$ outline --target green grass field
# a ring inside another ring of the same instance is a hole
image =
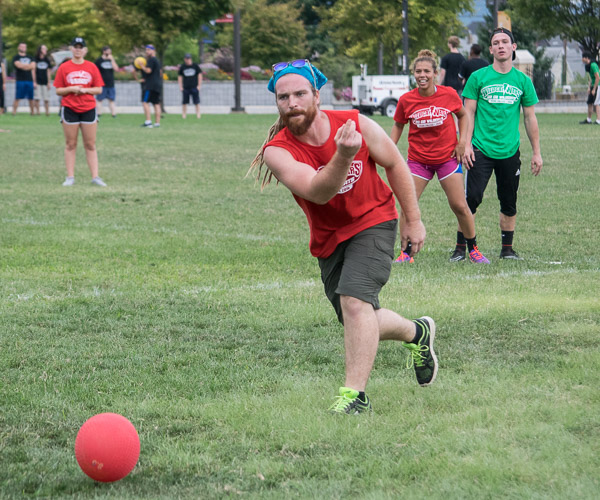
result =
[[[456,221],[436,180],[426,190],[420,203],[429,239],[413,265],[396,266],[381,296],[382,304],[410,318],[428,314],[437,320],[436,350],[441,364],[436,384],[422,389],[405,365],[406,349],[395,343],[382,343],[368,388],[375,410],[373,417],[338,418],[325,412],[343,381],[343,331],[322,291],[317,262],[309,255],[306,219],[285,187],[272,185],[263,192],[243,175],[275,116],[206,115],[199,121],[167,115],[160,130],[140,130],[141,115],[102,119],[98,136],[100,171],[109,188],[93,188],[80,145],[74,188],[64,188],[63,137],[57,117],[0,116],[0,159],[0,498],[217,498],[227,496],[251,498],[532,498],[597,498],[600,487],[600,269],[598,127],[579,127],[577,115],[538,115],[545,168],[538,179],[529,174],[530,147],[523,130],[523,167],[515,247],[526,260],[519,262],[499,261],[498,202],[491,184],[477,218],[479,247],[493,262],[484,267],[447,261],[454,244]],[[91,415],[108,411],[123,414],[137,427],[141,441],[140,462],[128,478],[113,484],[97,484],[80,471],[72,449],[78,429]],[[392,119],[376,117],[388,132]]]

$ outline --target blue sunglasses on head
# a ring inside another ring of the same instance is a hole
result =
[[[294,61],[284,62],[280,62],[272,65],[272,69],[274,74],[291,66],[295,68],[301,68],[307,66],[309,69],[313,78],[314,86],[316,89],[316,77],[312,67],[312,65],[308,59],[299,59]]]

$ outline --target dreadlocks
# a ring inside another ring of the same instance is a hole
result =
[[[264,159],[264,146],[273,139],[277,133],[281,131],[285,126],[280,116],[275,123],[270,128],[268,132],[267,137],[260,148],[251,164],[246,176],[247,177],[256,171],[255,177],[256,181],[260,181],[263,164],[265,166],[265,170],[262,176],[261,189],[262,189],[270,183],[273,175],[272,171],[265,164]]]

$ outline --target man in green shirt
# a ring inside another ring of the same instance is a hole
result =
[[[516,47],[512,33],[505,28],[498,28],[493,31],[490,41],[490,52],[493,57],[493,64],[475,71],[469,79],[463,92],[465,107],[470,118],[467,134],[467,148],[463,165],[466,169],[466,200],[474,215],[482,201],[484,192],[493,172],[496,179],[497,193],[500,204],[500,226],[502,237],[501,259],[522,260],[512,247],[517,211],[516,207],[521,165],[519,146],[520,142],[519,124],[521,106],[524,114],[524,125],[532,148],[531,171],[535,177],[539,174],[543,164],[540,148],[538,123],[533,107],[538,101],[531,79],[513,66]],[[462,234],[460,226],[455,253],[463,249],[461,238]]]
[[[580,124],[590,124],[594,123],[600,126],[600,94],[598,91],[598,87],[600,79],[600,70],[597,62],[593,62],[591,53],[585,50],[582,54],[582,61],[585,65],[586,69],[589,73],[588,79],[589,77],[588,96],[587,100],[588,110],[587,119],[580,122]],[[596,121],[592,123],[592,115],[595,107],[596,114]]]

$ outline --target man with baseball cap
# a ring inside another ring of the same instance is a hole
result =
[[[493,64],[473,72],[463,91],[465,107],[471,118],[467,134],[467,143],[473,145],[468,147],[463,164],[467,170],[466,177],[466,192],[467,202],[474,215],[481,202],[491,174],[495,174],[498,198],[500,203],[500,224],[502,243],[500,259],[522,260],[513,249],[513,237],[516,223],[517,197],[521,170],[519,121],[521,106],[524,114],[524,124],[532,148],[531,171],[535,177],[540,173],[543,163],[541,155],[538,124],[534,109],[538,99],[533,83],[527,75],[512,66],[517,45],[510,30],[500,27],[491,33],[489,50],[493,57]]]
[[[156,50],[154,46],[150,44],[145,46],[146,60],[146,65],[142,64],[140,68],[145,78],[143,101],[143,105],[145,116],[145,121],[142,126],[147,128],[160,127],[161,112],[160,97],[162,86],[162,73],[160,63],[156,57]],[[153,105],[155,113],[155,122],[153,126],[151,119],[151,104]]]
[[[180,90],[182,93],[182,118],[185,119],[187,107],[191,98],[196,108],[196,115],[199,120],[201,116],[200,109],[200,97],[199,93],[202,83],[202,71],[199,65],[195,63],[193,63],[191,54],[186,53],[184,57],[184,62],[180,67],[178,73],[178,82]]]
[[[380,306],[378,295],[390,276],[398,227],[397,198],[408,222],[401,230],[402,247],[406,248],[408,240],[412,243],[412,252],[417,253],[423,246],[425,235],[414,186],[409,169],[394,143],[379,125],[356,111],[326,111],[320,109],[320,90],[327,81],[326,77],[305,58],[273,65],[273,74],[267,89],[274,93],[280,117],[251,165],[260,179],[262,166],[266,165],[263,186],[274,176],[291,191],[297,203],[306,214],[310,230],[310,251],[318,260],[325,292],[344,328],[346,363],[345,381],[330,411],[339,414],[357,414],[371,411],[371,403],[365,391],[380,340],[401,340],[409,350],[419,384],[425,387],[435,380],[438,364],[433,348],[436,324],[427,316],[412,321]],[[377,163],[385,169],[390,188],[377,173]]]

